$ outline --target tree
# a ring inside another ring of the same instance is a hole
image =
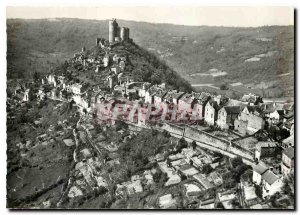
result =
[[[181,176],[181,180],[183,181],[187,179],[186,175],[183,174],[179,175]]]
[[[188,146],[188,145],[185,139],[183,138],[181,138],[178,143],[177,148],[176,146],[177,151],[182,152],[180,151],[184,148],[187,148]]]
[[[107,188],[106,188],[102,186],[100,186],[98,191],[96,192],[100,195],[103,195],[104,194],[108,191]]]
[[[121,121],[117,121],[116,124],[116,130],[118,131],[123,129],[127,129],[128,127],[128,126],[125,122]]]
[[[203,165],[202,169],[203,173],[208,174],[212,172],[213,170],[213,169],[210,164],[206,164],[204,165]]]
[[[251,167],[243,163],[239,165],[235,168],[233,168],[232,173],[233,177],[238,184],[240,181],[241,175],[247,170],[251,168]]]
[[[220,202],[218,202],[216,206],[217,209],[225,209],[222,203]]]
[[[244,172],[241,176],[241,180],[250,182],[252,179],[253,171],[250,169],[248,169],[248,170]]]
[[[231,205],[232,203],[233,208],[241,208],[240,202],[239,202],[237,198],[235,198],[231,200]]]
[[[225,83],[224,83],[220,86],[220,90],[228,90],[229,89],[227,84]]]
[[[162,131],[164,132],[162,132],[165,137],[170,138],[171,136],[169,132],[165,130]]]
[[[255,184],[255,194],[260,198],[262,198],[262,193],[263,195],[262,188],[260,186]]]
[[[38,82],[38,81],[40,77],[39,73],[35,71],[33,75],[34,82]]]
[[[231,162],[233,168],[234,168],[242,164],[243,164],[242,158],[240,157],[236,157],[232,159]]]
[[[155,173],[153,175],[153,179],[155,183],[158,183],[160,180],[162,175],[162,171],[159,169],[157,169]]]
[[[194,151],[196,149],[197,145],[195,141],[192,141],[191,145]]]

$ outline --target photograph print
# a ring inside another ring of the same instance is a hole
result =
[[[6,207],[10,209],[111,209],[226,210],[295,210],[294,115],[295,41],[294,8],[265,6],[250,7],[184,6],[138,6],[121,6],[73,7],[39,7],[7,6],[6,11],[7,60],[6,81],[6,114],[7,142]]]

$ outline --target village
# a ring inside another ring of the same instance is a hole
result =
[[[239,99],[232,99],[222,95],[214,95],[207,92],[182,92],[176,89],[172,89],[166,83],[154,84],[147,82],[136,81],[131,72],[131,59],[123,47],[130,46],[132,40],[129,35],[130,29],[126,27],[120,27],[114,18],[109,23],[109,40],[97,38],[95,47],[89,50],[84,47],[58,69],[42,77],[38,77],[31,83],[20,83],[13,89],[8,101],[9,108],[15,110],[25,107],[30,102],[40,105],[47,101],[54,104],[53,110],[65,105],[77,112],[74,122],[62,121],[53,122],[45,133],[31,140],[16,143],[16,147],[29,150],[38,143],[47,147],[48,143],[56,144],[51,135],[59,135],[62,142],[72,150],[72,159],[74,163],[66,188],[56,207],[63,207],[65,203],[78,208],[85,201],[91,201],[85,196],[104,196],[101,207],[123,208],[166,209],[188,208],[195,209],[251,209],[294,208],[294,186],[294,103],[288,101],[283,103],[267,102],[260,96],[249,93],[244,95]],[[156,142],[151,150],[151,142],[145,149],[131,154],[131,150],[138,150],[140,141],[150,141],[152,137]],[[41,114],[32,124],[37,127],[44,118]],[[14,111],[9,111],[8,120],[14,120]],[[136,170],[129,170],[131,164]],[[127,159],[134,154],[135,158]]]

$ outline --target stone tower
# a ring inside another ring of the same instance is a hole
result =
[[[129,39],[129,28],[123,27],[122,26],[120,34],[122,42],[123,41],[128,41]]]
[[[119,27],[117,21],[116,23],[116,19],[111,19],[113,20],[109,20],[109,42],[112,43],[115,41],[115,37],[119,36],[118,35]]]

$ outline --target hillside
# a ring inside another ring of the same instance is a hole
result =
[[[118,20],[119,24],[130,28],[131,35],[135,43],[153,53],[157,56],[197,88],[206,87],[210,85],[217,88],[223,83],[237,83],[241,89],[237,88],[237,91],[248,89],[263,88],[263,91],[275,92],[268,96],[279,96],[293,95],[294,65],[294,26],[269,26],[254,28],[235,28],[231,27],[183,26],[167,24],[153,24],[149,23]],[[92,20],[66,19],[36,20],[7,20],[8,46],[8,78],[20,78],[28,77],[28,73],[33,74],[34,71],[43,72],[47,71],[58,62],[69,58],[84,45],[88,48],[94,46],[96,37],[102,37],[107,38],[108,32],[107,20],[100,21]]]

